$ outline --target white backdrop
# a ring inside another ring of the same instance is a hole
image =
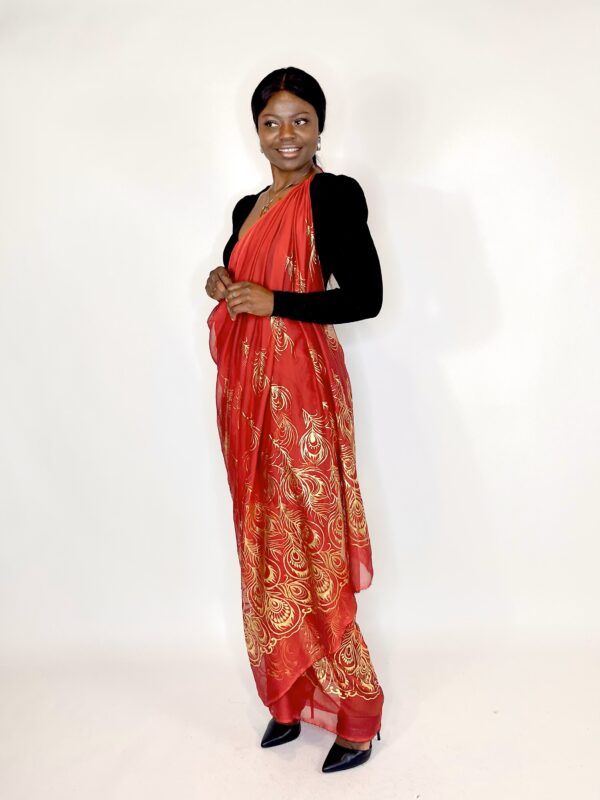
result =
[[[216,426],[214,395],[215,369],[208,350],[206,274],[221,262],[235,200],[268,184],[271,170],[259,150],[248,103],[256,83],[273,68],[296,65],[316,75],[329,101],[320,160],[325,170],[354,176],[364,188],[384,276],[384,307],[377,319],[335,326],[345,350],[354,393],[358,467],[373,546],[375,577],[371,588],[358,596],[360,622],[375,657],[384,660],[388,641],[451,639],[596,640],[600,633],[599,540],[598,218],[599,210],[598,7],[593,2],[371,2],[307,0],[299,6],[165,2],[3,2],[0,17],[0,165],[1,487],[0,641],[6,653],[127,644],[207,648],[219,641],[244,662],[238,570],[230,500]]]

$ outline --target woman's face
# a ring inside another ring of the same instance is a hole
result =
[[[311,161],[316,150],[319,133],[317,112],[312,105],[286,90],[281,90],[272,95],[267,104],[258,116],[258,135],[264,154],[273,165],[283,170],[297,170]]]

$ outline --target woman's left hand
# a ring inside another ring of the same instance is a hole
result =
[[[247,281],[241,281],[230,285],[227,290],[225,295],[225,299],[231,319],[234,320],[239,313],[248,313],[260,316],[271,316],[274,305],[274,295],[272,291],[259,284]]]

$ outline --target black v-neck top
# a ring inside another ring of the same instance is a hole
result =
[[[367,223],[368,209],[363,189],[353,177],[318,171],[311,180],[310,191],[316,251],[319,257],[325,287],[333,274],[339,286],[321,291],[303,292],[275,290],[272,316],[277,316],[325,324],[337,324],[375,317],[381,309],[383,296],[382,276],[378,255]],[[223,251],[223,263],[227,267],[241,228],[254,206],[261,191],[241,198],[235,205],[232,216],[233,231]]]

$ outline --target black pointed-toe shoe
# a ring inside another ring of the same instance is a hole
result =
[[[295,739],[299,736],[301,728],[300,720],[294,723],[287,724],[278,722],[273,717],[269,722],[261,741],[261,747],[271,747],[286,743]]]
[[[347,769],[355,767],[366,762],[370,757],[372,749],[372,740],[368,749],[362,750],[345,747],[334,742],[322,766],[322,771],[328,773]],[[377,739],[381,738],[378,730]]]

